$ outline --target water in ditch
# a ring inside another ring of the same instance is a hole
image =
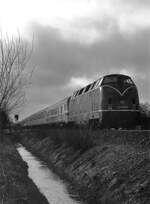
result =
[[[82,203],[71,198],[67,190],[65,183],[52,173],[48,167],[40,161],[22,146],[20,145],[17,149],[23,160],[27,162],[29,168],[28,169],[29,176],[37,186],[38,187],[40,191],[47,199],[50,204],[80,204]]]

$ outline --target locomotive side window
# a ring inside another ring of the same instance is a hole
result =
[[[81,90],[80,89],[77,95],[81,95],[84,89],[83,87]]]
[[[96,88],[98,86],[99,82],[99,80],[95,81],[92,87],[92,89]]]
[[[91,84],[90,84],[86,86],[84,93],[90,90]]]
[[[100,86],[102,81],[102,78],[98,79],[100,80],[97,80],[95,87]]]
[[[100,86],[102,81],[102,78],[98,79],[97,81],[95,81],[91,84],[90,84],[85,87],[84,87],[81,89],[74,92],[72,98],[78,96],[91,90],[97,87],[98,86]]]
[[[96,81],[91,85],[90,89],[92,90],[94,87],[97,81]]]

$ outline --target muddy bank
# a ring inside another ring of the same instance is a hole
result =
[[[98,132],[100,139],[93,136],[94,140],[95,140],[92,146],[84,151],[74,148],[66,142],[58,143],[51,138],[51,134],[47,137],[39,138],[38,132],[30,130],[22,135],[22,143],[35,154],[39,156],[42,160],[46,161],[49,166],[63,178],[67,179],[69,181],[74,185],[80,196],[84,201],[91,204],[96,203],[101,204],[126,204],[139,204],[150,203],[150,197],[149,193],[150,189],[150,158],[149,143],[150,145],[149,133],[133,132],[108,132],[103,135],[103,132]],[[110,141],[107,137],[104,136],[110,137]]]
[[[45,198],[39,191],[35,185],[32,181],[28,176],[28,168],[27,163],[23,161],[15,148],[11,143],[7,141],[2,144],[0,144],[0,203],[5,204],[48,204],[47,200]]]

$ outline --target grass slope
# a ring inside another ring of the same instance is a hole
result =
[[[50,130],[43,136],[41,131],[31,131],[31,130],[26,133],[24,132],[22,136],[22,143],[35,154],[39,156],[42,160],[46,161],[48,165],[62,177],[70,181],[75,186],[79,193],[81,198],[86,202],[90,204],[139,204],[150,203],[150,153],[149,149],[150,145],[150,132],[122,131],[90,131],[87,135],[87,131],[80,131],[80,132],[86,140],[82,140],[74,143],[81,144],[77,147],[65,140],[55,139]],[[62,138],[68,138],[80,133],[77,131],[71,133],[66,130],[59,132],[60,136],[62,133]],[[92,137],[93,137],[92,145],[87,145]],[[83,141],[89,148],[81,149],[84,145]],[[71,141],[79,139],[81,135],[73,139]],[[53,134],[58,135],[58,129],[55,134],[53,129]],[[88,142],[88,136],[90,139]]]

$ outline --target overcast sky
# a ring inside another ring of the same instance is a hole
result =
[[[28,69],[35,67],[31,85],[29,89],[27,89],[26,104],[20,112],[21,118],[25,117],[40,109],[56,102],[71,94],[75,90],[83,86],[105,74],[116,73],[123,73],[131,76],[137,85],[141,102],[150,102],[150,0],[37,0],[8,0],[0,1],[0,28],[2,32],[11,35],[15,35],[19,31],[21,36],[30,42],[34,35],[34,49]]]

